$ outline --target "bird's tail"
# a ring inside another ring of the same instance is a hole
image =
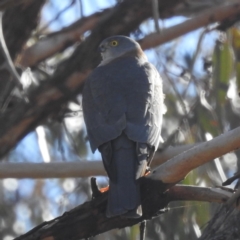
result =
[[[107,217],[111,217],[119,215],[123,215],[129,218],[139,218],[142,214],[140,192],[140,187],[137,179],[140,176],[139,171],[145,171],[146,166],[142,166],[142,163],[147,161],[140,161],[137,155],[136,142],[131,141],[124,133],[116,139],[111,142],[112,152],[112,156],[111,161],[109,165],[109,169],[112,173],[110,179],[110,185],[108,199],[107,213]]]

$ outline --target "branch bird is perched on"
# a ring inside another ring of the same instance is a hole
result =
[[[144,175],[147,167],[150,163],[159,144],[162,120],[163,99],[162,86],[160,75],[153,65],[149,63],[139,44],[135,41],[128,37],[122,36],[113,36],[104,40],[99,47],[103,59],[99,66],[95,69],[86,81],[83,93],[83,111],[89,139],[92,151],[98,149],[101,153],[105,169],[109,177],[110,184],[109,187],[107,211],[107,216],[111,217],[119,215],[123,215],[129,218],[136,218],[141,217],[142,213],[141,205],[140,190],[139,184],[137,180]]]

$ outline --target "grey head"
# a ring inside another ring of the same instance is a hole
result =
[[[139,57],[143,57],[146,58],[140,46],[137,42],[130,38],[125,36],[117,35],[116,36],[112,36],[103,40],[99,46],[99,49],[101,53],[103,61],[102,61],[100,65],[104,65],[108,63],[114,59],[119,57],[128,53],[134,54]]]

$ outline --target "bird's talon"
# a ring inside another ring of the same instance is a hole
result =
[[[148,176],[151,172],[150,169],[147,169],[144,175],[144,176]]]
[[[109,190],[109,186],[106,187],[102,188],[101,188],[98,190],[102,193],[103,193]]]

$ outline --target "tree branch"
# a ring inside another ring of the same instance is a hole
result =
[[[3,36],[1,36],[2,40],[5,40],[8,50],[13,61],[14,61],[16,57],[31,34],[32,30],[36,28],[39,18],[39,14],[43,5],[45,2],[45,0],[33,1],[16,1],[22,5],[17,6],[7,9],[4,12],[2,22],[3,20]],[[2,47],[0,46],[0,101],[0,110],[1,116],[4,111],[4,107],[9,98],[12,98],[11,93],[16,85],[12,78],[13,72],[12,68],[9,65],[8,59],[4,56]],[[0,5],[5,4],[11,3],[14,1],[0,1]]]
[[[103,167],[102,161],[80,161],[78,162],[61,162],[39,163],[18,163],[8,162],[0,163],[0,178],[19,178],[17,179],[26,178],[30,178],[34,179],[39,178],[64,178],[85,177],[107,175]],[[186,150],[194,146],[195,145],[184,145],[186,146],[171,147],[167,149],[162,152],[157,152],[153,160],[152,165],[151,163],[152,168],[157,166],[177,155]]]
[[[85,32],[92,29],[96,26],[99,21],[105,17],[105,12],[109,12],[111,9],[107,9],[103,12],[94,14],[88,17],[83,18],[79,20],[70,26],[60,31],[50,34],[46,37],[39,40],[37,43],[30,47],[25,49],[22,54],[19,64],[25,67],[37,65],[36,64],[40,61],[44,60],[49,57],[58,52],[62,51],[72,44],[76,42],[81,41],[81,35]],[[172,40],[185,34],[189,32],[212,23],[222,21],[240,12],[239,7],[235,8],[235,6],[238,2],[237,1],[228,6],[224,5],[217,7],[213,8],[202,13],[198,16],[190,19],[185,22],[164,30],[159,33],[155,33],[145,37],[139,41],[143,49],[147,49],[152,48]],[[173,13],[176,14],[176,11]]]
[[[200,144],[176,156],[175,157],[159,166],[149,177],[160,180],[166,183],[175,183],[180,181],[192,170],[208,162],[229,152],[240,148],[240,126],[211,140]]]
[[[143,211],[143,216],[139,219],[129,219],[121,217],[108,218],[105,216],[107,197],[107,193],[102,194],[98,197],[77,207],[57,218],[41,224],[22,236],[15,238],[15,240],[34,240],[38,239],[43,240],[64,240],[69,239],[76,240],[91,237],[114,228],[121,228],[134,225],[143,221],[144,220],[148,220],[155,216],[156,216],[165,211],[164,209],[169,202],[181,199],[188,200],[196,200],[221,203],[226,202],[233,194],[224,190],[217,191],[210,188],[203,188],[187,186],[174,186],[168,191],[164,191],[170,187],[158,181],[154,181],[143,178],[141,183],[141,187]],[[69,226],[71,226],[71,231],[69,231]],[[202,194],[194,195],[200,192]]]
[[[154,33],[146,37],[140,41],[140,43],[143,49],[145,49],[152,48],[172,40],[178,37],[197,29],[201,27],[203,27],[216,22],[220,22],[232,17],[240,14],[240,5],[239,0],[235,1],[230,4],[212,8],[201,13],[197,16],[190,19],[184,22],[185,23],[178,24],[170,28],[164,30],[160,33]]]
[[[174,201],[202,201],[207,202],[224,203],[228,201],[233,195],[233,191],[230,189],[227,191],[220,188],[211,188],[192,186],[181,185],[177,185],[169,189],[169,194],[170,198]]]
[[[181,180],[190,170],[214,158],[240,147],[240,127],[204,143],[199,144],[164,163],[149,175],[140,179],[141,187],[141,198],[143,210],[143,216],[139,219],[126,219],[122,217],[106,218],[105,214],[107,201],[107,193],[102,194],[98,197],[80,206],[49,222],[43,223],[28,233],[15,239],[18,240],[33,240],[37,239],[46,240],[51,239],[56,240],[87,238],[114,228],[120,228],[133,225],[145,220],[150,219],[159,214],[164,212],[164,208],[172,201],[185,200],[201,201],[216,202],[220,203],[225,202],[233,196],[232,192],[217,188],[201,188],[186,186],[173,186],[177,182]],[[66,230],[71,224],[71,231]]]
[[[91,16],[85,17],[77,21],[68,27],[61,30],[48,35],[46,37],[39,39],[39,41],[30,47],[24,49],[21,55],[21,59],[19,60],[19,64],[24,67],[30,67],[34,66],[40,62],[53,55],[64,50],[68,47],[77,42],[82,42],[82,35],[86,32],[93,29],[97,24],[98,22],[102,20],[108,10],[105,10],[104,12],[92,14]]]

